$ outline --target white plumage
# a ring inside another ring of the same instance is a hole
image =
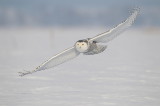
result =
[[[20,76],[25,76],[23,75],[31,74],[35,72],[51,68],[63,63],[76,57],[81,53],[83,53],[85,55],[92,55],[97,54],[103,52],[106,48],[108,46],[104,45],[97,44],[99,43],[107,43],[111,40],[115,38],[115,37],[119,35],[123,32],[130,26],[132,25],[137,16],[139,12],[139,9],[134,9],[134,10],[130,17],[128,18],[123,22],[112,29],[108,31],[98,35],[92,38],[90,38],[82,40],[77,41],[74,46],[61,52],[58,54],[52,57],[41,65],[36,68],[35,70],[31,71],[19,72],[20,74]]]

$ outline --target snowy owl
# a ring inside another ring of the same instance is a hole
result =
[[[63,51],[52,57],[48,60],[39,66],[34,70],[30,71],[19,72],[20,74],[20,76],[25,76],[23,75],[31,74],[35,72],[51,68],[61,64],[70,60],[76,57],[80,54],[88,55],[92,55],[100,53],[104,51],[107,47],[106,45],[102,45],[98,43],[107,43],[111,40],[115,38],[115,37],[119,35],[123,32],[129,27],[132,25],[137,16],[139,12],[139,9],[134,9],[134,10],[130,16],[124,21],[123,22],[112,29],[103,33],[100,34],[92,38],[82,39],[84,40],[78,40],[74,45],[74,46]]]

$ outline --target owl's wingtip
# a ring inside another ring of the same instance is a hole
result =
[[[138,7],[134,7],[130,12],[132,14],[137,13],[135,14],[140,14],[140,10],[141,8],[137,6]]]
[[[19,76],[22,77],[28,74],[32,74],[32,72],[24,70],[24,72],[18,72]]]

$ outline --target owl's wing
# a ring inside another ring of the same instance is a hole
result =
[[[117,36],[123,32],[129,27],[132,25],[137,16],[139,12],[139,9],[134,9],[134,10],[130,17],[128,18],[123,22],[112,29],[106,32],[100,34],[90,39],[90,41],[97,41],[95,42],[100,43],[101,42],[102,43],[106,43],[113,39]]]
[[[80,54],[75,48],[74,46],[70,48],[65,50],[62,52],[52,57],[48,60],[39,66],[34,70],[31,71],[19,72],[20,74],[20,76],[25,76],[23,75],[31,74],[35,72],[51,68],[63,63],[76,57]]]

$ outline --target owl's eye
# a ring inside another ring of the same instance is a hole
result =
[[[84,45],[83,43],[82,45]]]

